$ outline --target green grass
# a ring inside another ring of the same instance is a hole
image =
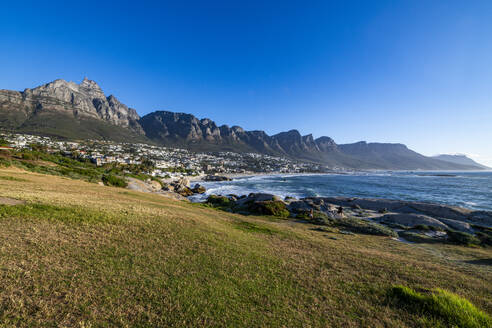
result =
[[[434,327],[451,327],[474,328],[481,328],[492,327],[492,319],[485,313],[479,310],[467,300],[457,295],[441,289],[434,289],[431,293],[425,294],[420,293],[408,287],[402,286],[394,286],[390,294],[397,302],[401,306],[420,315],[422,324]]]
[[[0,194],[3,198],[24,201],[24,205],[0,206],[0,327],[115,327],[407,327],[416,327],[425,318],[430,322],[447,322],[439,318],[408,309],[400,304],[389,306],[387,291],[395,284],[457,291],[485,312],[492,313],[492,275],[485,264],[468,264],[490,258],[490,252],[484,248],[472,248],[453,245],[411,245],[376,236],[361,234],[349,237],[338,233],[335,239],[328,238],[329,231],[314,231],[312,225],[268,216],[244,216],[190,203],[171,200],[158,195],[101,186],[83,181],[19,171],[15,168],[0,169],[0,175],[26,178],[30,184],[12,179],[1,180]]]
[[[24,219],[37,219],[53,221],[58,221],[73,224],[91,224],[115,222],[123,220],[125,216],[120,214],[117,216],[106,212],[93,210],[78,206],[59,206],[44,204],[32,203],[34,204],[12,205],[0,205],[0,219],[4,219],[12,217]]]
[[[238,222],[234,222],[234,226],[238,229],[243,231],[257,233],[268,234],[270,235],[279,233],[279,231],[270,227],[261,224],[244,221],[240,221]]]
[[[21,178],[9,176],[0,176],[0,180],[10,181],[27,182],[28,180]]]

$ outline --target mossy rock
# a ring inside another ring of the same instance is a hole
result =
[[[250,212],[262,215],[268,215],[272,216],[285,218],[289,217],[290,213],[287,209],[285,204],[281,201],[275,200],[270,201],[262,201],[251,203],[249,207]]]
[[[441,242],[444,240],[440,239],[434,238],[421,233],[406,231],[400,231],[402,232],[398,232],[399,237],[400,237],[410,242],[419,243],[432,243]]]
[[[345,230],[350,231],[356,233],[374,235],[387,236],[396,237],[397,233],[390,228],[376,223],[356,218],[346,218],[335,221],[335,225]]]
[[[190,188],[186,187],[185,187],[178,190],[174,192],[176,192],[182,196],[184,197],[188,197],[193,195],[194,194],[192,190]]]
[[[228,197],[224,196],[211,195],[207,197],[206,203],[213,205],[215,207],[230,207],[232,204],[231,200]]]

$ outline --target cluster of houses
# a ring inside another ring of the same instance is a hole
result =
[[[91,140],[80,142],[55,140],[48,137],[23,134],[0,134],[0,137],[8,142],[10,147],[21,149],[30,147],[34,144],[43,145],[49,152],[61,152],[68,156],[75,156],[88,159],[98,166],[113,163],[124,165],[135,164],[141,164],[145,161],[151,161],[153,165],[152,175],[162,177],[176,177],[190,175],[221,174],[283,173],[320,172],[327,169],[317,164],[300,162],[285,158],[253,153],[218,152],[213,153],[207,152],[192,152],[185,149],[170,148],[146,144],[118,143],[109,141]]]

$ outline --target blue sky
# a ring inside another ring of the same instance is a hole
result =
[[[32,2],[3,2],[0,14],[0,88],[21,90],[60,78],[79,82],[85,76],[98,82],[107,94],[113,94],[143,115],[154,110],[167,110],[191,113],[199,117],[208,117],[220,124],[239,125],[247,129],[262,129],[271,134],[295,128],[304,134],[311,133],[316,137],[326,135],[341,143],[360,141],[401,142],[426,155],[441,153],[463,153],[492,166],[492,1],[209,1],[122,1]]]

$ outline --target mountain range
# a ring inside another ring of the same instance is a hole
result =
[[[269,136],[263,131],[246,131],[238,126],[218,125],[210,119],[199,119],[190,114],[161,111],[156,111],[140,117],[135,109],[128,107],[112,95],[106,96],[97,83],[85,78],[80,84],[59,79],[35,88],[22,91],[0,90],[0,129],[13,132],[39,134],[68,139],[105,139],[120,142],[146,142],[165,146],[185,148],[196,151],[220,151],[251,152],[288,157],[299,160],[316,162],[336,168],[403,170],[474,170],[487,168],[466,157],[466,160],[448,156],[427,157],[411,150],[402,144],[357,142],[352,144],[336,144],[332,138],[324,136],[315,139],[312,135],[301,135],[296,129]]]

